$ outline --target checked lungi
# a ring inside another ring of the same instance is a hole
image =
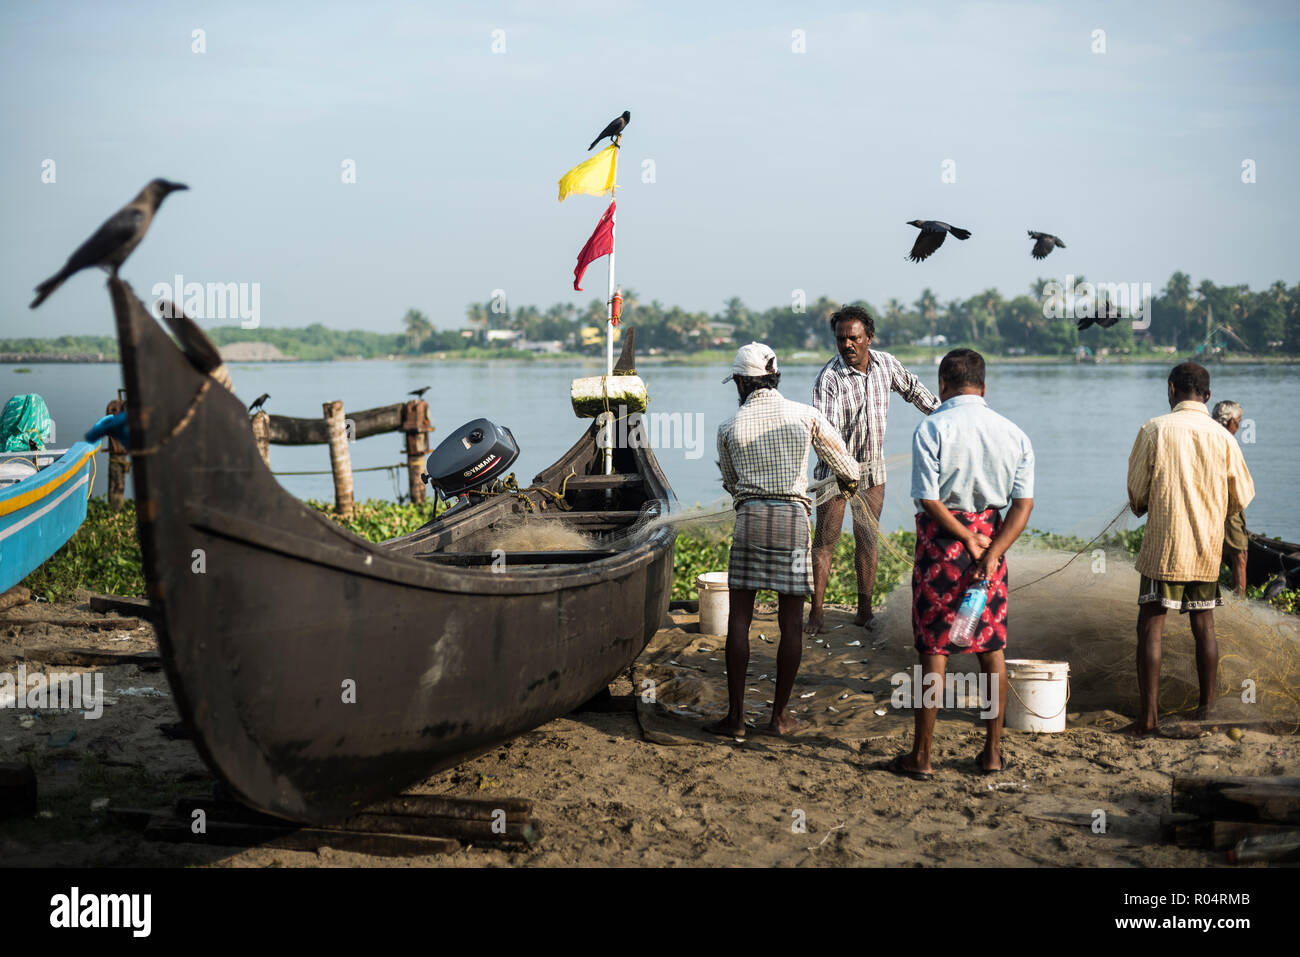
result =
[[[813,583],[809,520],[804,506],[799,502],[777,499],[748,499],[738,506],[728,573],[728,584],[731,589],[770,589],[782,594],[808,595],[812,593]]]
[[[974,582],[974,560],[962,542],[946,537],[935,521],[926,512],[916,515],[917,538],[912,582],[913,596],[913,627],[916,650],[925,655],[1000,651],[1005,647],[1008,606],[1007,572],[1005,556],[1000,561],[989,581],[988,599],[971,645],[965,648],[949,645],[948,636],[951,624],[966,592]],[[952,515],[964,526],[993,539],[1003,523],[998,509],[990,508],[978,513],[952,511]]]

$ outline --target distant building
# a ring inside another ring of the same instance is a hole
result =
[[[564,344],[559,340],[541,340],[537,341],[525,341],[517,344],[517,348],[530,352],[541,354],[556,354],[564,352]]]
[[[522,338],[522,333],[516,330],[502,329],[489,329],[486,333],[486,341],[490,343],[500,343],[504,345],[512,345]]]
[[[916,346],[933,347],[948,345],[948,340],[946,336],[942,334],[937,334],[933,335],[927,335],[916,340],[913,340],[912,345]]]

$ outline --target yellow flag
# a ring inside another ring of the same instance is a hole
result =
[[[569,194],[582,193],[600,196],[612,192],[615,185],[615,174],[617,147],[610,145],[595,156],[585,161],[564,174],[559,181],[559,201],[563,201]]]

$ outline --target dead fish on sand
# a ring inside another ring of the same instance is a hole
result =
[[[805,693],[800,695],[801,699],[806,699],[811,698],[815,696],[815,692]]]

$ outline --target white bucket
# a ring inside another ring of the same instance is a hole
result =
[[[1069,698],[1069,662],[1038,660],[1005,660],[1009,690],[1005,719],[1005,728],[1035,732],[1062,732],[1066,725],[1066,708]]]
[[[704,634],[725,635],[727,631],[729,610],[729,597],[728,574],[724,572],[712,572],[702,574],[697,577],[696,584],[699,595],[699,631]]]

